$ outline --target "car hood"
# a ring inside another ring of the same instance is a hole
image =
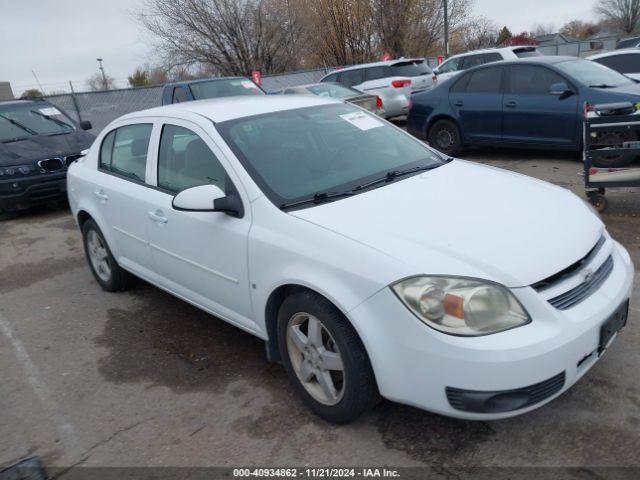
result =
[[[554,274],[582,258],[595,244],[605,228],[583,201],[565,189],[528,177],[492,167],[455,160],[436,169],[345,199],[289,213],[295,216],[342,235],[394,258],[403,265],[402,272],[407,276],[421,274],[457,275],[488,279],[512,287],[528,286]]]
[[[0,143],[0,166],[7,166],[23,164],[29,164],[42,159],[60,156],[64,156],[78,154],[83,150],[89,148],[95,138],[92,134],[82,131],[78,131],[70,133],[52,136],[42,135],[32,136],[22,140],[9,143]]]

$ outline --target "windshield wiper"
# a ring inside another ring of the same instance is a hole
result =
[[[320,192],[316,193],[311,197],[294,202],[284,203],[280,205],[280,209],[284,209],[309,204],[319,204],[335,199],[347,196],[355,195],[357,192],[350,190],[347,190],[339,192]]]
[[[597,84],[593,85],[589,85],[589,88],[604,88],[602,89],[611,88],[615,88],[615,86],[614,85],[604,84]]]
[[[441,166],[437,164],[432,165],[426,165],[408,168],[403,170],[395,170],[387,172],[384,176],[373,180],[369,182],[358,186],[353,189],[354,193],[360,191],[381,183],[388,183],[398,178],[399,177],[422,171],[430,170],[439,166]]]
[[[40,116],[57,124],[58,125],[69,129],[69,131],[71,131],[75,128],[73,126],[65,122],[58,119],[52,117],[36,110],[30,110],[30,112]],[[56,136],[57,133],[52,134]]]
[[[2,118],[21,129],[32,135],[38,135],[38,132],[13,119],[2,114],[0,114],[0,118]]]

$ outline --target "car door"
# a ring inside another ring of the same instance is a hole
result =
[[[551,94],[552,86],[560,83],[564,83],[571,88],[571,83],[564,77],[547,67],[539,65],[511,65],[508,70],[508,82],[507,91],[504,96],[503,123],[503,137],[506,142],[546,145],[554,145],[569,146],[578,144],[579,129],[578,120],[578,94],[557,95]]]
[[[97,181],[93,188],[98,207],[107,223],[100,227],[108,229],[112,236],[114,254],[118,263],[127,269],[145,278],[152,279],[153,262],[149,251],[145,217],[146,210],[144,201],[148,188],[145,183],[150,141],[153,127],[153,123],[134,123],[115,128],[104,137],[100,148]]]
[[[353,69],[340,72],[338,76],[338,82],[348,87],[354,88],[358,90],[363,91],[363,85],[361,85],[365,82],[364,75],[364,69]]]
[[[245,208],[244,218],[235,218],[220,212],[193,212],[179,211],[172,208],[172,201],[175,194],[184,189],[199,185],[214,184],[227,192],[238,191],[239,182],[222,163],[223,159],[222,153],[204,130],[197,125],[184,120],[173,120],[162,125],[157,155],[152,175],[155,188],[147,194],[146,223],[149,234],[149,244],[161,285],[183,298],[240,326],[253,330],[255,326],[249,300],[249,291],[247,257],[247,241],[251,220],[250,208]]]
[[[465,141],[473,143],[482,142],[500,142],[502,137],[502,104],[503,96],[502,87],[504,66],[490,66],[484,68],[476,69],[461,75],[459,79],[455,80],[449,92],[449,101],[460,126]]]

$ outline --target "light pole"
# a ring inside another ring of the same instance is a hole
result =
[[[448,58],[449,54],[449,38],[448,11],[448,0],[443,0],[444,27],[444,42],[445,58]]]
[[[101,58],[97,58],[97,60],[99,64],[99,70],[101,71],[103,82],[103,89],[106,90],[108,89],[108,84],[106,76],[102,63],[103,59]]]

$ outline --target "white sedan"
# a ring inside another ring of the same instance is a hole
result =
[[[129,114],[106,126],[84,158],[70,166],[68,177],[70,206],[83,234],[88,262],[98,283],[107,291],[124,290],[133,274],[265,340],[268,360],[282,361],[296,390],[310,409],[330,422],[348,422],[375,404],[379,396],[449,416],[472,419],[498,419],[527,412],[559,396],[591,368],[625,324],[634,270],[628,252],[608,234],[600,220],[584,202],[565,189],[496,168],[445,158],[395,126],[352,105],[316,96],[266,96],[189,102]]]

